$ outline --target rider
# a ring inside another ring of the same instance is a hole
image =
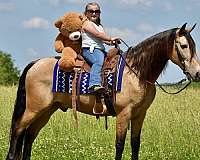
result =
[[[85,8],[85,12],[84,13],[87,19],[83,24],[82,29],[82,40],[83,56],[87,62],[91,65],[90,79],[89,84],[89,90],[93,92],[97,92],[104,90],[104,88],[101,84],[101,70],[106,54],[105,50],[104,43],[110,45],[114,44],[114,42],[120,39],[117,37],[111,37],[106,34],[104,30],[102,24],[101,26],[100,13],[101,13],[99,4],[95,2],[91,2],[93,3],[88,3]]]

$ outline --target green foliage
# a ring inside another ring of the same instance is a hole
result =
[[[20,71],[16,68],[18,67],[14,67],[14,65],[11,55],[7,53],[2,52],[1,50],[0,52],[0,85],[10,85],[17,84],[19,77]]]

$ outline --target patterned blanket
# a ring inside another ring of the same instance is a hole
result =
[[[66,92],[70,94],[72,94],[72,81],[74,73],[72,72],[65,72],[59,69],[58,62],[58,60],[54,67],[53,84],[52,91],[55,92]],[[82,72],[81,77],[80,76],[79,78],[80,74],[78,74],[77,82],[78,84],[78,79],[81,79],[80,84],[80,94],[87,94],[89,93],[88,86],[89,88],[89,83],[90,73],[86,72]],[[116,91],[121,91],[122,79],[125,63],[122,57],[121,56],[117,65],[117,69],[116,84]],[[107,81],[110,87],[114,85],[114,74],[112,73],[110,73],[107,78]],[[124,53],[124,58],[126,55],[126,53]]]

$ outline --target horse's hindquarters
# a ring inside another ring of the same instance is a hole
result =
[[[27,109],[28,109],[34,112],[38,112],[47,108],[50,107],[53,102],[52,84],[53,76],[53,72],[54,66],[57,60],[53,58],[43,58],[45,59],[40,59],[37,63],[32,66],[28,72],[26,78],[26,87],[27,105]]]

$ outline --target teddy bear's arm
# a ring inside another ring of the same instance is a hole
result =
[[[64,36],[60,33],[56,38],[56,39],[54,44],[56,52],[61,53],[62,53],[63,48],[64,50],[64,45],[63,40],[64,42]]]

